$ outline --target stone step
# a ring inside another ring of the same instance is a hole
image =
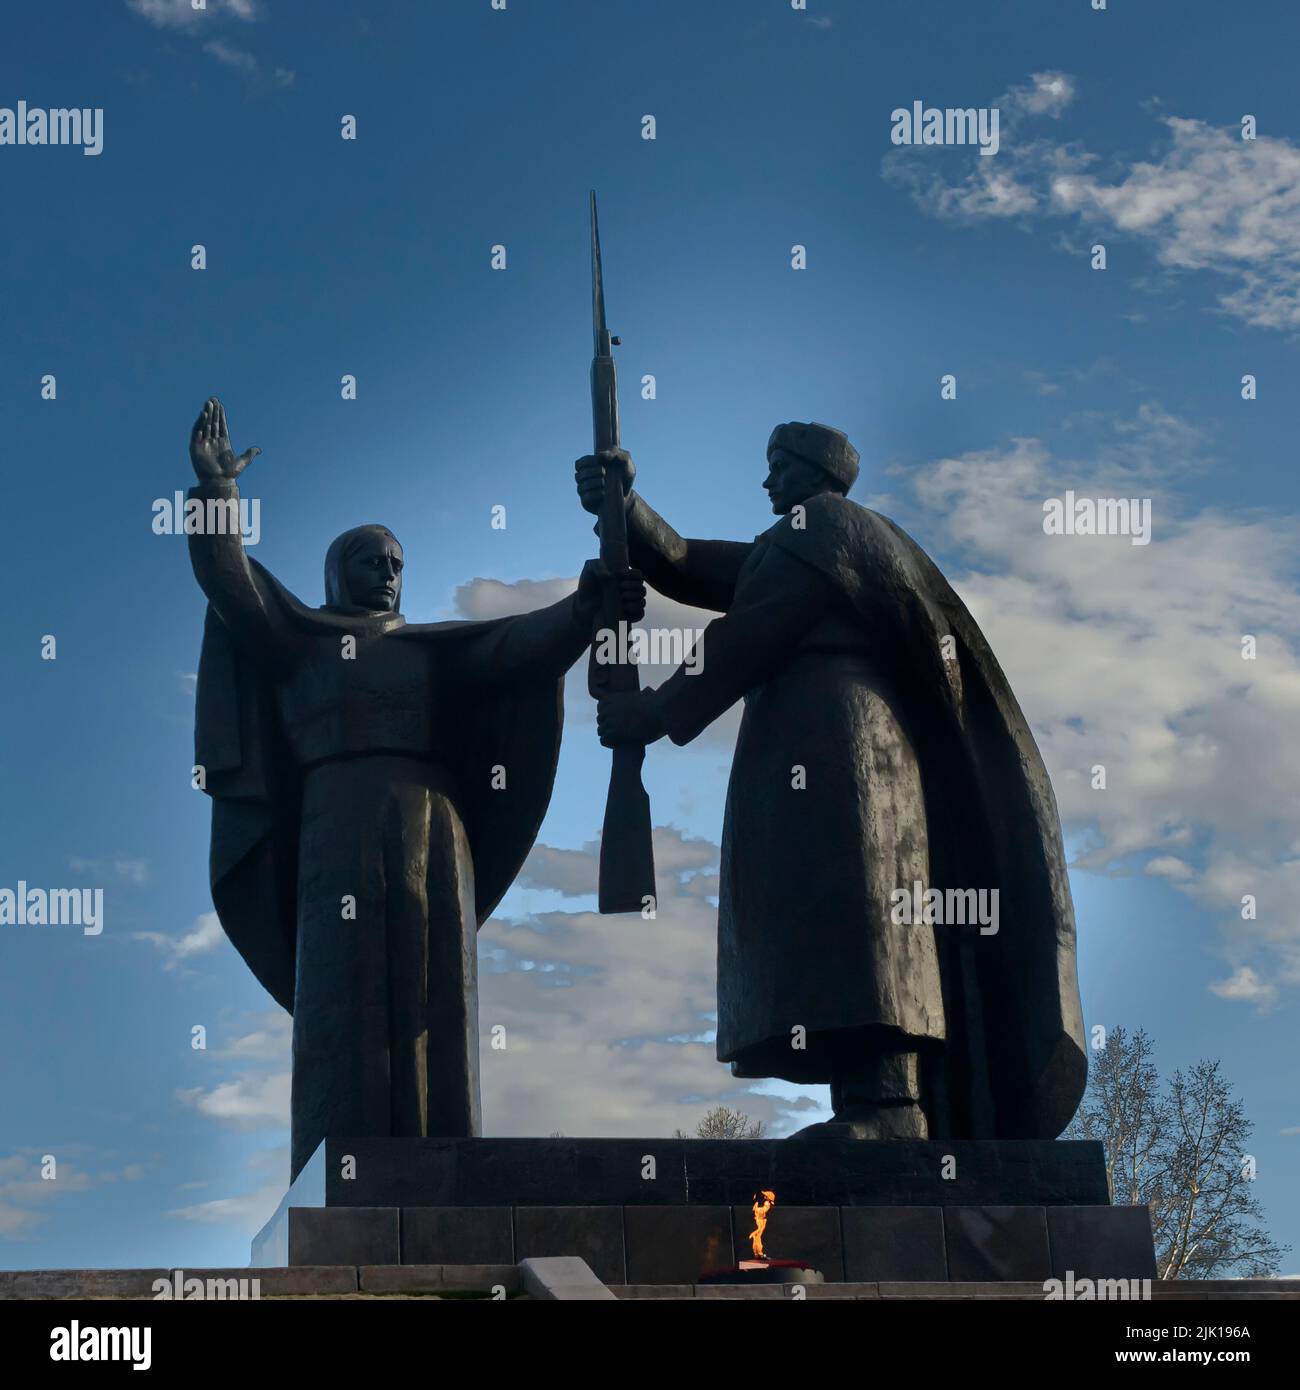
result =
[[[561,1301],[590,1300],[772,1299],[793,1297],[847,1301],[1046,1301],[1041,1281],[876,1281],[752,1287],[682,1283],[603,1285],[581,1259],[571,1258],[529,1260],[523,1265],[345,1265],[254,1269],[246,1268],[0,1271],[0,1300],[157,1300],[163,1288],[169,1296],[219,1298],[300,1299],[433,1299],[470,1296]],[[1152,1301],[1300,1301],[1300,1279],[1152,1281]]]
[[[247,1268],[149,1269],[62,1269],[0,1272],[0,1300],[49,1299],[95,1299],[224,1298],[334,1297],[503,1292],[507,1298],[524,1292],[518,1265],[437,1265],[417,1266],[365,1266],[341,1265]]]
[[[610,1285],[615,1298],[638,1300],[798,1298],[844,1300],[1047,1301],[1042,1283],[1004,1282],[829,1283],[821,1285],[748,1287],[717,1285]],[[1152,1281],[1150,1290],[1152,1302],[1183,1301],[1300,1301],[1300,1279],[1269,1280]]]

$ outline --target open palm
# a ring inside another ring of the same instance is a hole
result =
[[[196,474],[201,481],[236,478],[261,451],[255,446],[236,457],[230,444],[224,407],[215,397],[207,401],[195,423],[190,442],[190,455]]]

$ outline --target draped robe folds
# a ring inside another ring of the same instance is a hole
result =
[[[726,801],[719,887],[717,1055],[740,1076],[828,1082],[833,1059],[855,1048],[917,1051],[922,1065],[921,1101],[932,1137],[1036,1138],[1057,1136],[1075,1112],[1086,1078],[1072,908],[1056,805],[1040,754],[1003,673],[972,616],[922,549],[895,524],[835,493],[816,495],[751,543],[683,540],[634,493],[627,516],[632,560],[657,590],[680,602],[724,612],[703,632],[699,673],[679,670],[653,695],[670,739],[684,745],[739,698],[745,702]],[[999,929],[893,921],[891,893],[925,888],[998,890]]]
[[[325,1136],[471,1136],[479,1132],[476,934],[518,871],[546,812],[558,754],[563,674],[588,644],[569,599],[530,614],[491,621],[412,625],[396,614],[374,614],[338,605],[308,608],[245,554],[238,533],[190,535],[191,562],[209,601],[197,692],[196,757],[214,804],[210,872],[214,903],[226,932],[267,991],[293,1015],[292,1174],[296,1175]],[[234,483],[214,482],[191,489],[190,497],[238,500]],[[344,594],[341,547],[328,559],[327,594]]]

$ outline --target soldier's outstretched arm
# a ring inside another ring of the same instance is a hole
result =
[[[738,575],[753,549],[753,543],[683,538],[632,489],[636,468],[626,451],[618,450],[582,458],[575,463],[575,482],[584,509],[599,514],[607,468],[618,468],[622,474],[627,508],[627,527],[631,560],[655,590],[679,602],[724,613],[731,605]]]
[[[666,733],[677,745],[687,743],[789,658],[807,632],[835,601],[833,585],[816,570],[778,547],[769,546],[746,582],[741,598],[728,612],[706,626],[692,663],[683,666],[658,689],[601,700],[597,729],[603,743],[652,742]]]

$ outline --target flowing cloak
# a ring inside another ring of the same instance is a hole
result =
[[[239,644],[214,609],[208,606],[200,659],[196,700],[195,760],[204,770],[213,808],[210,860],[211,895],[224,930],[259,982],[284,1009],[293,1012],[294,996],[301,782],[276,712],[270,680]],[[442,763],[452,774],[459,791],[456,800],[473,858],[477,924],[482,926],[514,879],[536,837],[549,802],[557,764],[562,723],[562,678],[545,677],[533,682],[514,681],[499,693],[446,702],[447,716],[456,720],[456,738],[446,740]],[[254,560],[248,562],[264,605],[307,635],[355,632],[356,620],[305,605]],[[439,643],[446,668],[455,671],[458,654],[505,620],[391,625],[384,639]],[[492,789],[492,768],[508,767],[506,787]]]
[[[834,493],[809,499],[802,529],[788,516],[761,537],[820,572],[848,602],[866,629],[867,649],[884,654],[898,682],[903,717],[920,765],[926,806],[931,887],[997,887],[1000,913],[998,933],[980,936],[937,926],[947,1032],[946,1046],[923,1058],[930,1096],[946,1113],[932,1115],[932,1136],[1054,1138],[1066,1127],[1082,1096],[1088,1071],[1077,979],[1075,924],[1057,807],[1046,768],[1008,681],[972,615],[925,552],[893,522]],[[983,1124],[970,1118],[969,1093],[986,1086],[993,1114]]]

